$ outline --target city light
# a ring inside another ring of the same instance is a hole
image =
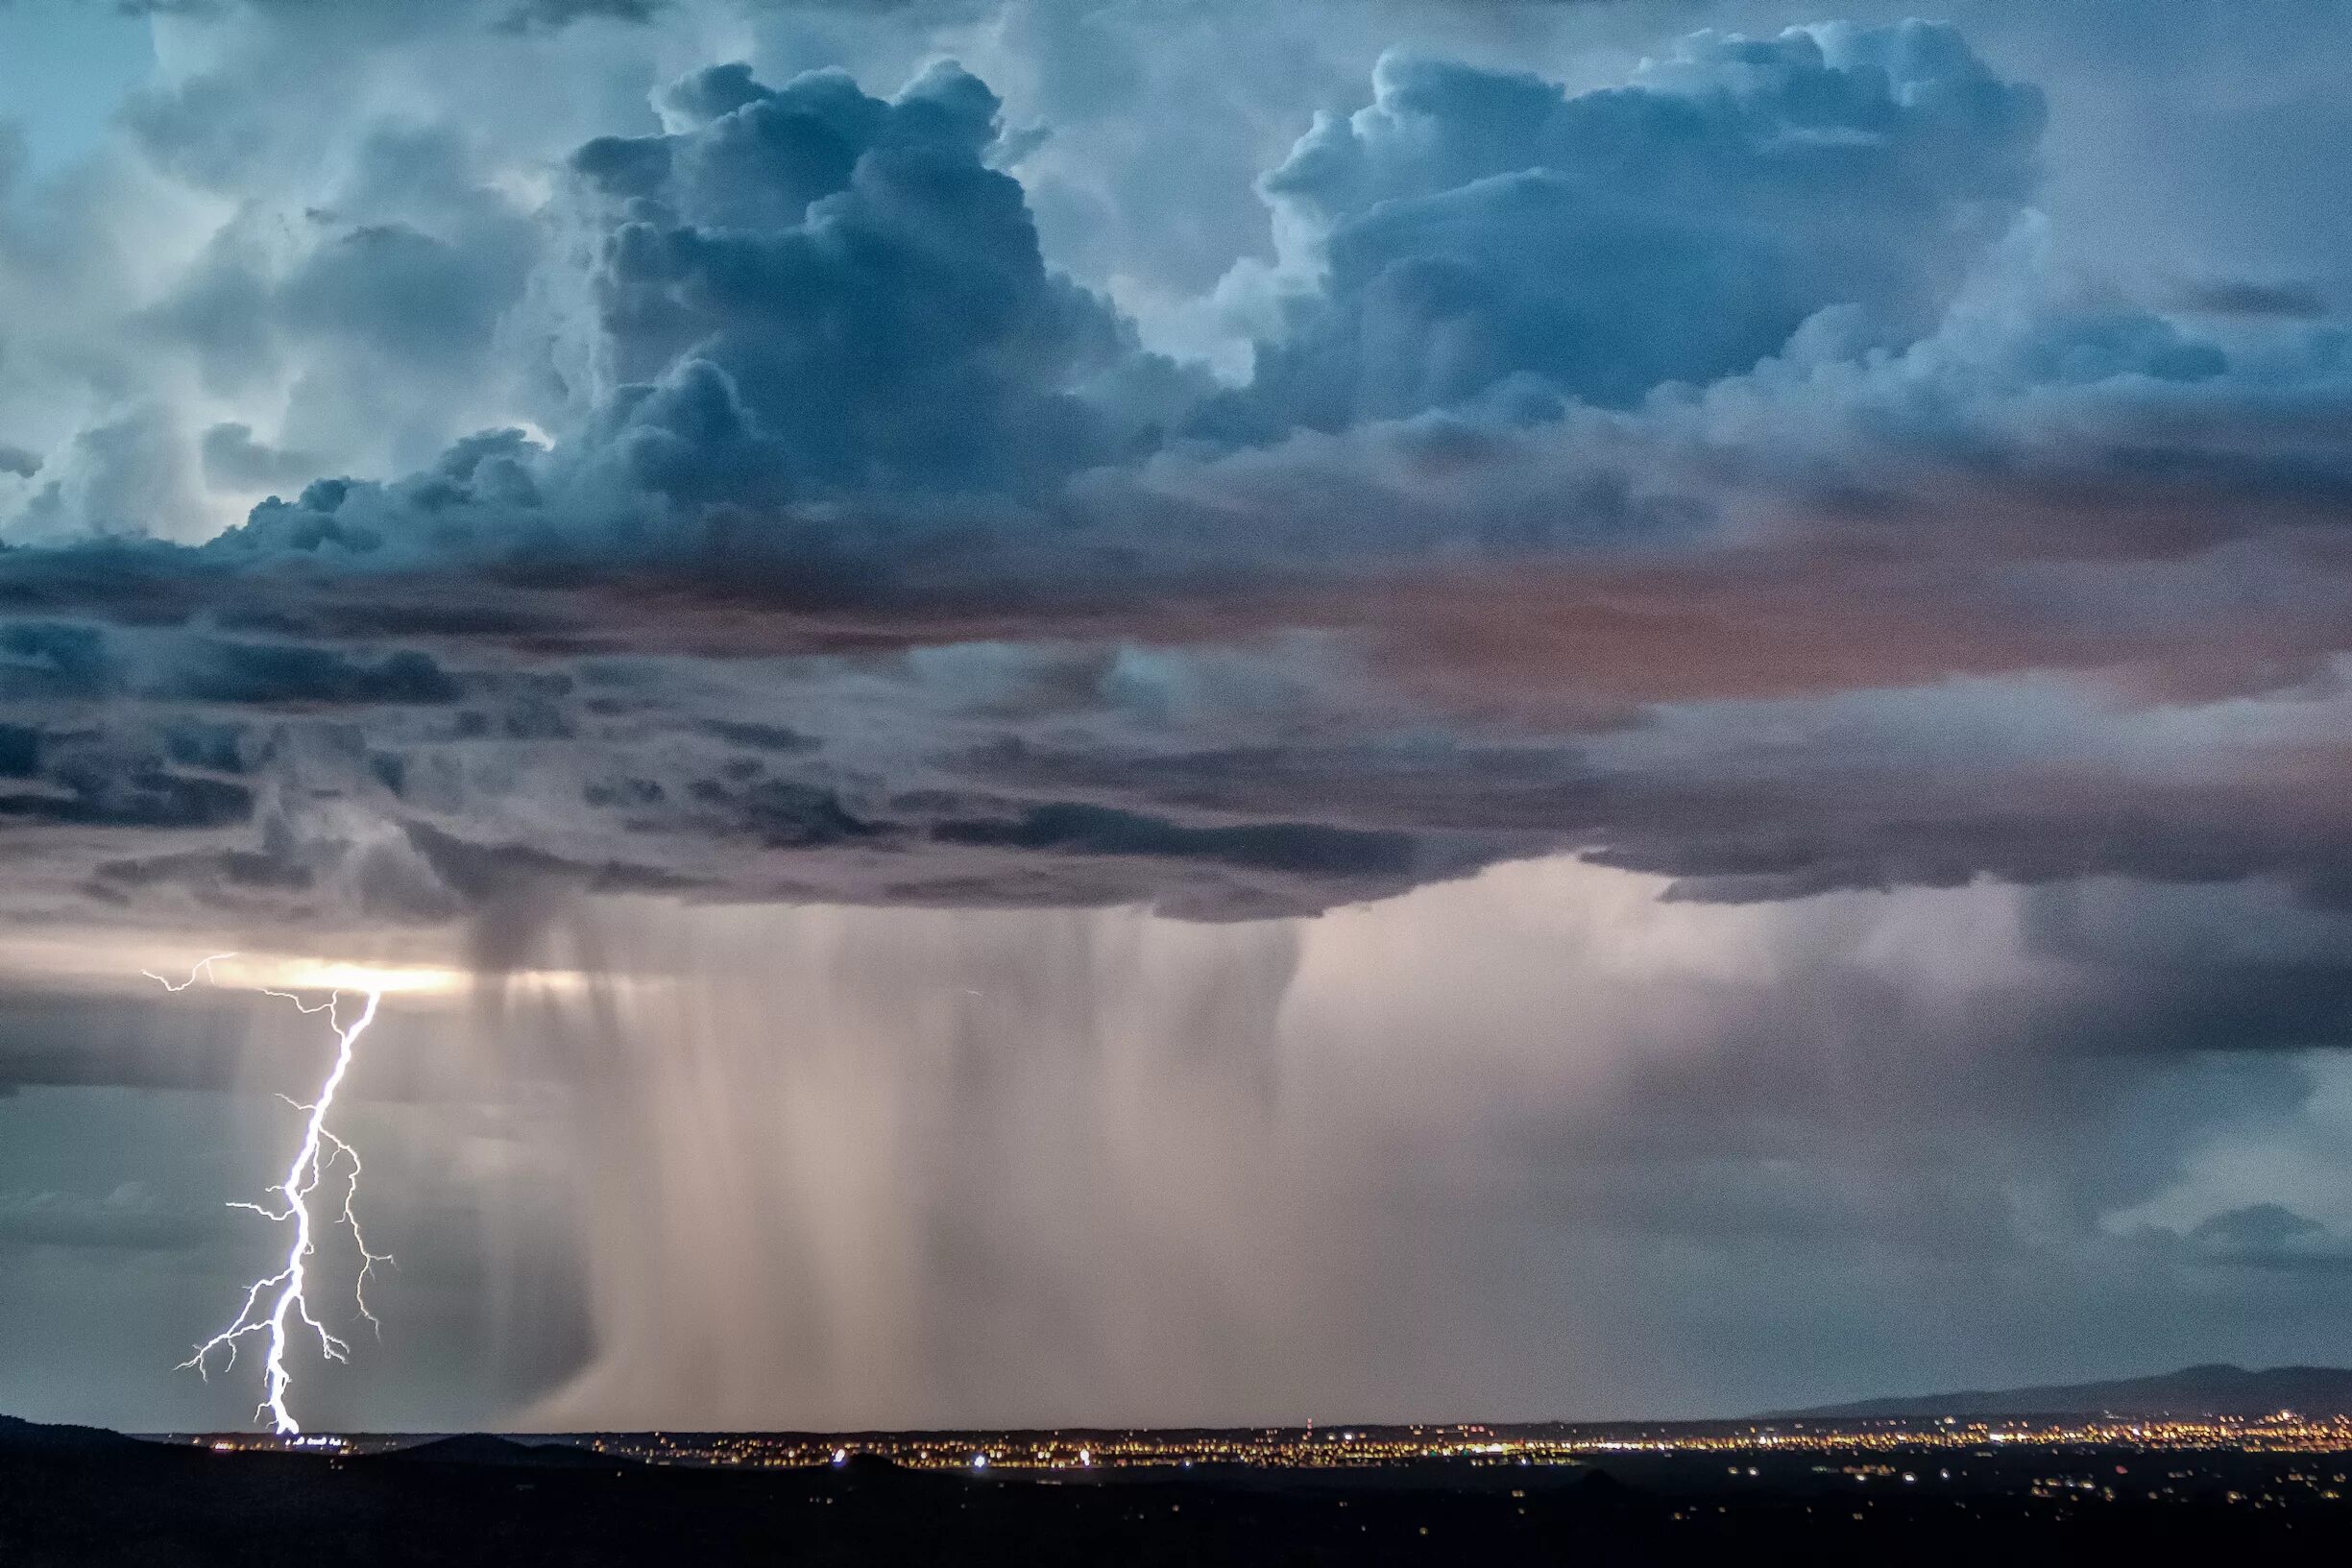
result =
[[[1856,1481],[1918,1485],[1928,1474],[1949,1483],[1952,1464],[1975,1456],[2048,1452],[2352,1454],[2352,1418],[2278,1413],[2259,1418],[2207,1416],[2162,1418],[2108,1416],[1990,1421],[1945,1417],[1857,1421],[1787,1420],[1693,1424],[1434,1424],[1358,1428],[1340,1435],[1281,1428],[1187,1432],[1099,1430],[861,1435],[859,1451],[909,1469],[1031,1473],[1071,1470],[1178,1470],[1200,1466],[1261,1469],[1374,1469],[1433,1462],[1471,1465],[1581,1465],[1621,1457],[1720,1456],[1730,1476],[1758,1477],[1758,1459],[1812,1461]],[[608,1435],[590,1439],[594,1451],[655,1462],[758,1468],[842,1465],[849,1451],[835,1438],[742,1433],[665,1435]]]

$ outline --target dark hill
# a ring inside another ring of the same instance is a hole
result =
[[[109,1430],[79,1426],[38,1424],[0,1414],[0,1453],[53,1453],[57,1454],[98,1453],[139,1447],[137,1440]]]
[[[2218,1363],[2131,1379],[1881,1398],[1781,1413],[1810,1418],[2090,1414],[2260,1416],[2290,1410],[2305,1415],[2352,1414],[2352,1369],[2292,1365],[2258,1370]]]
[[[639,1463],[636,1459],[598,1454],[570,1443],[524,1443],[487,1434],[470,1434],[443,1437],[395,1450],[378,1457],[383,1461],[546,1468],[612,1468]]]
[[[2310,1455],[2234,1451],[2152,1457],[2127,1447],[2069,1459],[2021,1445],[1950,1459],[1911,1484],[1885,1484],[1820,1465],[1818,1453],[1756,1452],[1755,1463],[1728,1471],[1722,1454],[1636,1450],[1615,1456],[1606,1476],[1584,1466],[1436,1464],[1322,1474],[1273,1471],[1105,1472],[1089,1478],[904,1470],[874,1462],[777,1469],[566,1462],[531,1444],[465,1437],[379,1457],[117,1439],[84,1450],[0,1445],[0,1565],[12,1568],[625,1568],[679,1562],[697,1568],[1561,1568],[1561,1564],[1732,1561],[1758,1567],[1903,1563],[1907,1568],[2078,1568],[2086,1562],[2342,1563],[2352,1543],[2352,1505],[2318,1484]],[[2049,1484],[2054,1469],[2098,1478],[2099,1502]]]

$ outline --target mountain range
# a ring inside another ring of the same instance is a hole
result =
[[[2160,1374],[2115,1380],[1889,1397],[1780,1412],[1782,1416],[1828,1419],[1924,1416],[2059,1415],[2110,1413],[2120,1415],[2263,1415],[2290,1410],[2304,1415],[2352,1414],[2352,1368],[2292,1365],[2255,1370],[2225,1363],[2207,1363]]]

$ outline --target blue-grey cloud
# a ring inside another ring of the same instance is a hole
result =
[[[1047,269],[1018,182],[983,162],[997,133],[998,100],[977,80],[952,66],[933,69],[889,103],[867,96],[843,75],[818,73],[771,91],[740,67],[716,67],[673,87],[666,103],[690,128],[665,137],[597,140],[581,149],[573,163],[613,212],[592,277],[606,342],[619,381],[604,427],[649,490],[673,495],[680,473],[715,465],[725,497],[754,504],[805,491],[1019,490],[1120,453],[1113,379],[1136,350],[1108,306]]]
[[[578,22],[600,21],[642,24],[651,21],[669,0],[517,0],[497,24],[510,30],[559,29]]]
[[[305,480],[317,471],[317,461],[306,453],[273,448],[257,441],[251,427],[239,422],[224,422],[206,429],[199,446],[206,480],[218,489],[276,488]]]
[[[1965,270],[2005,229],[2031,189],[2043,102],[2035,88],[2001,81],[1948,28],[1914,22],[1887,30],[1821,29],[1762,40],[1694,37],[1625,88],[1570,95],[1541,79],[1394,55],[1380,62],[1371,105],[1346,119],[1323,119],[1262,182],[1284,234],[1321,274],[1316,293],[1265,307],[1296,318],[1260,349],[1256,381],[1245,399],[1273,424],[1333,428],[1459,402],[1515,374],[1557,395],[1623,407],[1664,381],[1705,384],[1776,353],[1808,316],[1832,304],[1859,313],[1874,340],[1905,343],[1930,330]]]
[[[13,1248],[28,1244],[137,1250],[189,1247],[225,1231],[213,1205],[200,1209],[168,1205],[160,1196],[138,1182],[125,1182],[102,1196],[54,1192],[0,1194],[0,1244]]]
[[[2329,308],[2320,291],[2307,284],[2269,282],[2247,279],[2215,279],[2190,285],[2181,290],[2180,300],[2190,309],[2226,315],[2312,319],[2325,317]]]
[[[224,225],[142,326],[189,347],[211,396],[296,375],[298,420],[189,424],[154,400],[82,431],[45,463],[22,516],[53,543],[0,552],[6,683],[30,759],[10,810],[45,828],[176,824],[188,842],[39,849],[55,886],[131,907],[174,895],[268,919],[334,909],[437,919],[517,885],[710,887],[742,894],[1019,904],[1142,899],[1201,914],[1321,907],[1515,855],[1578,848],[1724,898],[2107,870],[2193,881],[2273,876],[2332,902],[2352,832],[2287,774],[2263,775],[2335,710],[2347,579],[2324,535],[2352,488],[2342,340],[2299,312],[2163,312],[2065,277],[2037,213],[2046,96],[1986,64],[1952,27],[1913,23],[1689,39],[1594,91],[1417,53],[1384,57],[1362,109],[1316,118],[1260,182],[1275,243],[1202,302],[1254,338],[1254,371],[1239,385],[1146,349],[1137,323],[1048,256],[999,96],[948,63],[882,97],[836,68],[771,81],[742,61],[698,68],[653,95],[654,127],[572,143],[526,208],[454,132],[372,127],[320,206]],[[521,422],[462,435],[390,477],[303,475],[300,452],[342,450],[379,389],[429,429],[449,387],[509,389]],[[1936,688],[1958,676],[2088,715],[1951,758]],[[2209,743],[2232,780],[2158,777],[2129,759],[2224,699],[2262,704],[2264,738]],[[200,485],[279,489],[241,524],[193,547],[138,542],[139,516]],[[193,83],[135,126],[191,114],[228,140],[155,148],[187,181],[230,179],[244,144]],[[200,717],[230,737],[198,757],[176,727]],[[137,787],[106,791],[81,756],[103,756]],[[1768,727],[1815,737],[1793,760]]]

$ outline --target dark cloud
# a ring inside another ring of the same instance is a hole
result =
[[[720,738],[754,750],[788,753],[802,753],[817,749],[822,743],[787,726],[716,719],[708,722],[707,728]]]
[[[206,829],[244,823],[252,812],[252,793],[240,784],[176,774],[133,763],[122,771],[109,761],[98,764],[106,771],[94,772],[79,766],[61,769],[61,790],[0,794],[0,817],[26,822],[143,831]]]
[[[142,646],[137,634],[69,622],[13,621],[0,625],[0,697],[18,699],[94,700],[132,696],[157,701],[267,708],[287,705],[367,706],[389,704],[446,704],[457,700],[461,688],[428,654],[412,651],[360,657],[342,649],[194,637],[173,637],[159,646]]]
[[[215,641],[188,649],[197,663],[173,673],[168,691],[195,702],[263,706],[280,704],[444,704],[455,701],[461,688],[429,656],[419,653],[392,654],[366,663],[338,653],[305,648]]]
[[[641,24],[649,23],[668,4],[668,0],[518,0],[498,22],[499,26],[511,31],[554,30],[588,20]]]
[[[2261,1202],[2209,1216],[2190,1229],[2185,1239],[2190,1254],[2214,1265],[2329,1278],[2352,1269],[2352,1241],[2324,1224],[2277,1202]]]
[[[21,779],[33,777],[37,769],[40,731],[31,726],[12,724],[0,727],[0,777]]]
[[[1303,823],[1276,823],[1217,828],[1191,827],[1119,810],[1075,803],[1056,803],[1031,808],[1014,822],[948,821],[934,829],[934,836],[949,842],[1120,856],[1197,857],[1277,871],[1334,871],[1402,876],[1415,870],[1415,842],[1406,834],[1351,831]]]
[[[671,109],[700,122],[672,137],[589,144],[575,160],[585,179],[622,209],[594,273],[602,325],[624,382],[602,424],[623,469],[649,491],[674,500],[780,501],[801,491],[1023,488],[1114,451],[1115,433],[1084,390],[1132,351],[1107,307],[1046,270],[1018,183],[982,161],[996,133],[997,99],[972,76],[941,66],[887,103],[865,96],[843,75],[810,75],[771,92],[740,69],[716,68],[672,91]]]
[[[2184,287],[2180,299],[2188,308],[2224,315],[2317,319],[2328,314],[2327,302],[2318,290],[2306,284],[2263,282],[2249,279],[2219,279]]]
[[[23,1089],[94,1086],[223,1089],[232,1084],[248,1026],[248,1010],[241,1000],[197,994],[172,1015],[172,1049],[158,1049],[151,999],[115,993],[87,994],[17,983],[0,998],[0,1095],[12,1095]]]
[[[483,0],[400,0],[384,10],[393,12],[409,12],[408,24],[472,19],[498,30],[521,33],[560,30],[578,22],[604,20],[641,24],[652,21],[669,0],[504,0],[497,6]],[[111,0],[116,9],[126,13],[217,18],[245,8],[268,16],[334,11],[337,0]]]
[[[196,483],[280,493],[204,545],[83,541],[0,552],[0,689],[34,738],[12,812],[44,829],[178,824],[187,843],[39,843],[42,875],[91,897],[301,920],[346,908],[431,920],[520,889],[669,886],[745,896],[1026,904],[1141,900],[1211,916],[1323,907],[1520,855],[1581,850],[1728,900],[2111,871],[2170,881],[2278,877],[2320,904],[2352,873],[2352,832],[2310,782],[2331,764],[2352,569],[2330,533],[2352,488],[2341,342],[2276,314],[2223,340],[2057,275],[2033,200],[2046,104],[1941,25],[1697,36],[1599,91],[1409,52],[1385,57],[1363,109],[1318,119],[1261,182],[1278,244],[1229,272],[1212,302],[1256,339],[1255,371],[1238,386],[1148,351],[1128,316],[1049,263],[997,94],[948,63],[880,98],[837,69],[772,81],[741,62],[701,68],[657,93],[661,129],[574,144],[535,213],[500,193],[455,133],[376,125],[290,243],[255,219],[227,225],[149,325],[186,341],[218,389],[304,371],[356,420],[372,378],[419,398],[502,374],[546,422],[478,430],[390,478],[302,476],[309,437],[228,420],[184,432],[158,404],[80,433],[27,506],[44,530],[117,533]],[[2235,701],[2252,726],[2164,745]],[[177,108],[227,135],[234,117],[183,94]]]
[[[0,1194],[0,1246],[36,1245],[141,1250],[189,1247],[225,1230],[213,1210],[192,1211],[167,1206],[158,1194],[137,1182],[125,1182],[101,1197],[54,1192]]]

